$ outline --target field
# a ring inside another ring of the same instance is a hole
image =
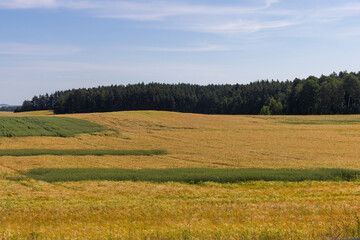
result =
[[[72,137],[76,135],[76,134],[96,132],[107,129],[102,126],[91,122],[79,119],[66,118],[60,117],[38,116],[14,117],[10,117],[0,116],[0,137],[16,137],[39,136]]]
[[[49,112],[16,114],[0,113],[0,124],[8,120],[15,121],[27,118],[49,118],[67,122],[81,122],[80,127],[72,127],[67,134],[48,135],[44,134],[16,135],[9,137],[0,137],[0,150],[7,154],[0,155],[0,239],[337,239],[360,237],[360,183],[358,175],[360,168],[360,116],[230,116],[191,114],[149,111],[102,113],[51,116]],[[167,154],[123,155],[95,155],[99,151],[160,151]],[[248,177],[241,182],[225,180],[226,176],[240,173]],[[55,153],[71,151],[85,152],[89,155]],[[95,124],[87,131],[75,132],[88,124]],[[45,155],[24,153],[40,149]],[[126,179],[113,179],[121,174],[131,176]],[[198,174],[184,182],[184,177],[191,176],[192,172]],[[111,179],[97,176],[110,173]],[[57,176],[64,177],[53,181],[47,178]],[[271,173],[272,179],[266,179],[264,173]],[[211,180],[214,175],[226,181]],[[15,149],[21,154],[9,156]],[[324,178],[307,178],[323,174]],[[135,176],[148,176],[141,180]],[[299,180],[290,178],[299,175]],[[263,176],[258,179],[251,176]]]

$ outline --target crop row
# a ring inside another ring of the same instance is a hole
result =
[[[30,170],[25,173],[28,177],[49,182],[70,181],[104,180],[113,181],[132,181],[175,182],[196,183],[210,181],[224,183],[251,181],[289,181],[293,182],[302,181],[348,181],[357,180],[360,175],[360,170],[323,168],[319,169],[272,169],[250,168],[243,169],[225,168],[179,168],[157,169],[140,169],[102,168],[39,168]]]

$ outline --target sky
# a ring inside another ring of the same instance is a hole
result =
[[[346,70],[360,72],[360,1],[349,0],[169,0],[124,1],[120,0],[0,0],[0,103],[19,104],[35,95],[50,93],[60,90],[116,84],[130,84],[142,82],[209,84],[243,84],[264,79],[286,81],[297,77],[305,78],[311,75],[318,76]]]

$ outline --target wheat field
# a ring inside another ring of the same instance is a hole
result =
[[[148,156],[0,156],[0,239],[336,239],[360,236],[360,181],[347,182],[274,182],[216,183],[208,182],[197,184],[140,182],[90,181],[49,183],[28,178],[21,173],[36,168],[127,168],[132,169],[155,168],[293,168],[297,169],[314,168],[339,168],[360,169],[360,116],[227,116],[148,111],[122,112],[63,115],[59,116],[82,119],[105,126],[111,130],[77,135],[73,137],[24,137],[0,138],[0,149],[55,149],[164,150],[168,154]],[[20,114],[0,113],[0,116],[46,116],[57,117],[46,111]]]

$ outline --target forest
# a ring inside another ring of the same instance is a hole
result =
[[[104,112],[134,110],[157,110],[193,113],[216,114],[246,114],[253,115],[257,114],[270,115],[286,114],[292,115],[331,114],[360,114],[360,72],[345,72],[333,73],[327,76],[323,75],[319,78],[311,76],[305,79],[295,79],[291,81],[270,81],[266,80],[258,81],[247,84],[202,85],[186,84],[165,84],[159,83],[101,86],[95,88],[67,90],[33,97],[30,101],[24,101],[22,106],[17,108],[15,112],[42,110],[54,110],[54,114],[77,113]]]

